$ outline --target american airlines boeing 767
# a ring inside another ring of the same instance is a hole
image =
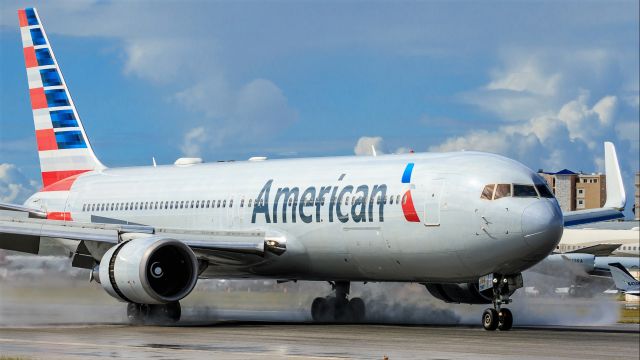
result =
[[[556,248],[563,231],[563,225],[622,217],[625,196],[613,144],[605,143],[608,200],[604,208],[563,214],[544,180],[521,163],[501,156],[477,152],[430,153],[365,157],[336,157],[228,162],[205,164],[184,160],[172,166],[106,168],[95,155],[35,8],[18,10],[43,186],[23,204],[0,204],[0,248],[37,254],[41,239],[54,239],[73,253],[72,266],[86,268],[109,295],[127,304],[127,314],[132,323],[151,322],[152,317],[174,322],[180,319],[180,301],[190,293],[199,279],[216,278],[233,279],[256,278],[331,282],[335,291],[309,304],[313,321],[360,321],[366,317],[365,300],[349,297],[350,282],[419,282],[434,296],[446,302],[492,304],[482,315],[482,324],[486,330],[510,330],[514,318],[506,306],[515,290],[523,286],[521,272],[538,263]]]

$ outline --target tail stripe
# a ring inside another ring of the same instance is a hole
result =
[[[78,174],[104,168],[93,152],[55,57],[51,49],[49,41],[35,9],[29,8],[18,10],[18,14],[31,101],[43,182],[43,191],[61,191],[68,190]],[[64,183],[55,184],[68,178]]]

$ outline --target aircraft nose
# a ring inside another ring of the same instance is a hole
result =
[[[563,218],[559,207],[553,202],[546,199],[540,199],[524,209],[522,215],[522,228],[525,242],[531,247],[537,250],[551,252],[557,245],[562,235],[563,229]]]

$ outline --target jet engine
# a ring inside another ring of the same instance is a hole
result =
[[[98,280],[106,291],[112,296],[121,301],[144,304],[163,304],[178,301],[187,296],[195,286],[198,276],[198,264],[195,254],[187,245],[178,240],[154,237],[136,239],[118,244],[107,251],[102,258],[98,270]]]
[[[440,283],[427,283],[429,284],[424,284],[431,295],[445,302],[450,303],[482,304],[487,304],[492,303],[492,289],[488,289],[481,292],[478,287],[478,283],[462,283],[458,284]]]

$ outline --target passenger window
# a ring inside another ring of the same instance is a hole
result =
[[[252,199],[249,199],[248,202],[248,207],[251,207],[252,205]]]
[[[191,202],[191,206],[189,207],[194,208],[195,204],[195,202],[193,199]]]
[[[538,195],[533,185],[527,185],[515,184],[513,185],[514,189],[513,191],[514,197],[538,197]]]
[[[402,204],[405,205],[407,201],[407,197],[408,197],[406,193],[405,193],[402,199]]]
[[[217,203],[217,208],[220,208],[221,206],[221,200],[218,200]]]
[[[391,205],[395,202],[394,201],[395,196],[391,196],[390,199],[390,203]]]
[[[349,196],[345,196],[345,205],[349,205]]]
[[[507,197],[511,196],[511,184],[497,184],[495,189],[494,200],[501,199],[499,198]]]
[[[232,208],[233,204],[233,199],[230,199],[229,202],[229,208]]]
[[[397,195],[396,198],[396,203],[399,204],[400,202],[400,195]]]
[[[86,208],[86,204],[83,204],[82,209],[83,213],[84,212]]]
[[[226,200],[227,199],[223,200],[222,207],[225,208],[226,206]]]
[[[244,204],[245,200],[243,199],[241,199],[240,207],[244,207]]]
[[[493,196],[494,188],[495,188],[495,184],[488,184],[490,185],[486,185],[483,190],[481,195],[481,199],[490,200],[492,200]]]
[[[206,203],[206,208],[209,208],[210,206],[210,200],[207,200]]]

